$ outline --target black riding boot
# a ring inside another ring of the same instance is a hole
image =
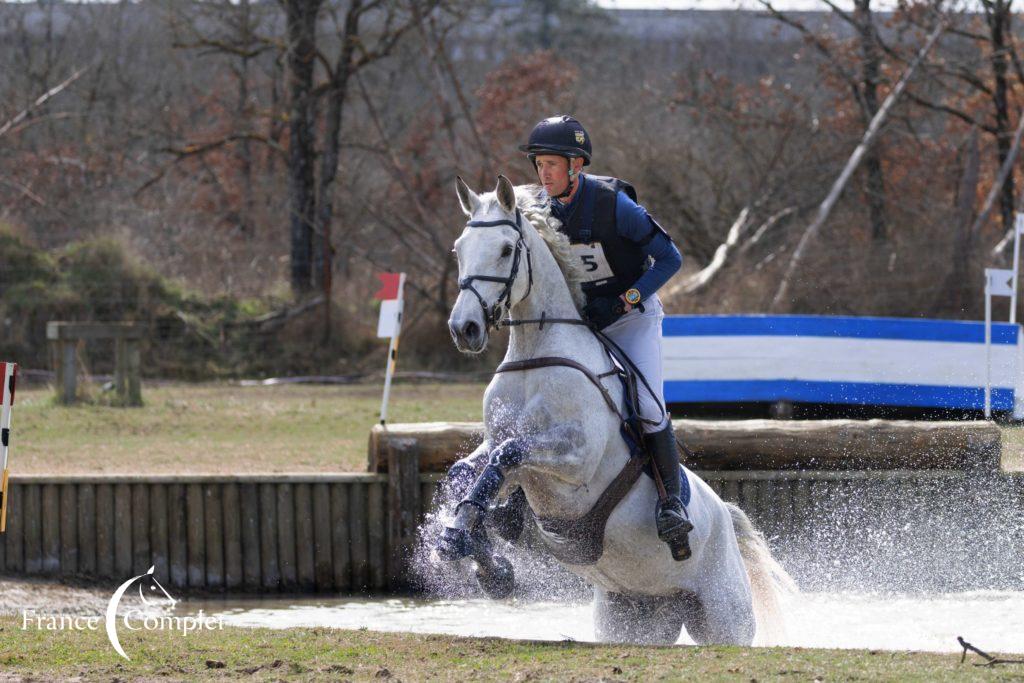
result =
[[[670,422],[667,427],[661,431],[645,435],[645,442],[664,484],[667,496],[665,501],[659,500],[656,511],[656,525],[659,538],[669,546],[675,561],[684,561],[692,555],[689,545],[688,534],[693,528],[680,497],[680,472],[679,453],[672,426]]]

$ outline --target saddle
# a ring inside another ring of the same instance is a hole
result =
[[[579,518],[574,519],[534,517],[542,532],[541,538],[549,552],[557,559],[567,564],[578,565],[590,565],[596,563],[603,553],[605,529],[610,516],[643,473],[654,479],[652,459],[645,446],[642,427],[645,422],[651,422],[639,414],[639,383],[654,394],[643,375],[624,351],[601,331],[592,330],[601,343],[613,366],[611,370],[598,374],[574,360],[560,357],[545,357],[502,363],[494,372],[509,372],[556,366],[570,367],[582,373],[598,389],[607,405],[620,419],[620,434],[629,449],[629,457],[625,465],[599,496],[591,510]],[[626,412],[622,412],[601,380],[613,375],[619,378],[622,388]],[[691,492],[685,472],[680,468],[682,498],[684,505],[689,503]]]

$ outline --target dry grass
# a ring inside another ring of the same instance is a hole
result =
[[[52,391],[19,388],[12,420],[11,470],[14,475],[25,473],[209,473],[365,471],[368,430],[378,421],[382,387],[378,385],[241,387],[223,384],[179,384],[144,388],[145,407],[131,409],[92,405],[69,407],[55,406]],[[389,422],[481,420],[483,384],[400,384],[392,387]]]

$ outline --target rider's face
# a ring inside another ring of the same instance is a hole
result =
[[[555,155],[537,155],[536,160],[536,167],[539,181],[550,196],[555,196],[563,192],[568,185],[569,181],[568,175],[570,160],[564,157]]]

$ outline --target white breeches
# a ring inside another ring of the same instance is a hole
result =
[[[656,293],[643,302],[644,313],[635,308],[602,331],[622,348],[646,379],[647,383],[656,395],[653,397],[638,378],[638,388],[641,417],[652,420],[662,420],[656,425],[644,424],[643,429],[648,433],[659,431],[667,425],[667,417],[663,416],[664,406],[662,359],[662,324],[664,312],[660,299]]]

